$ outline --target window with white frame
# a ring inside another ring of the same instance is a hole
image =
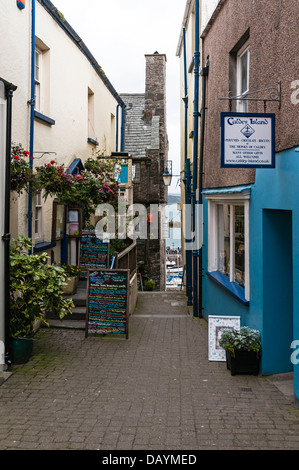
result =
[[[240,50],[237,54],[237,95],[243,98],[237,101],[237,112],[248,112],[248,102],[245,98],[247,97],[249,90],[249,82],[250,60],[250,52],[249,43],[247,42]]]
[[[41,110],[41,78],[42,58],[42,51],[36,47],[35,52],[35,108],[36,112]]]
[[[230,282],[233,282],[244,288],[245,294],[245,298],[249,301],[249,194],[240,193],[224,199],[220,195],[211,197],[207,196],[209,207],[208,223],[209,233],[208,268],[209,272],[213,272],[217,271],[228,278]]]
[[[35,214],[35,240],[36,242],[44,240],[43,239],[43,203],[41,190],[36,193]]]

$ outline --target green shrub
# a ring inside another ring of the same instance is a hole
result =
[[[144,286],[144,290],[147,291],[153,291],[155,288],[155,282],[152,280],[147,280],[146,282],[145,280]]]
[[[62,320],[67,314],[71,313],[74,306],[72,299],[64,299],[62,295],[62,288],[65,284],[68,276],[64,268],[54,265],[47,264],[47,253],[38,254],[27,254],[32,245],[30,240],[20,235],[18,239],[13,241],[10,248],[10,333],[12,337],[20,337],[32,334],[34,321],[39,320],[44,324],[48,325],[46,318],[46,313],[50,311],[57,315]]]

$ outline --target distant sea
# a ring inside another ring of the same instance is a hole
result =
[[[166,247],[170,247],[168,248],[173,249],[181,248],[181,229],[179,228],[170,228],[170,238],[166,238]],[[171,206],[172,218],[173,221],[180,221],[180,211],[176,211],[176,204],[180,202],[181,198],[181,194],[169,194],[168,197],[168,205]]]

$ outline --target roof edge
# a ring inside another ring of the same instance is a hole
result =
[[[216,7],[209,20],[201,34],[200,38],[204,39],[208,33],[216,19],[220,11],[223,7],[227,0],[219,0],[219,1]]]
[[[125,106],[125,104],[111,83],[98,63],[85,44],[69,23],[65,19],[63,15],[55,6],[50,0],[37,0],[45,9],[76,45],[83,54],[89,61],[104,84],[114,97],[120,105]]]

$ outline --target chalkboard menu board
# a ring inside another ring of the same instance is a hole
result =
[[[102,239],[97,238],[94,230],[86,230],[82,232],[82,236],[80,242],[80,259],[81,277],[86,279],[88,269],[107,268],[109,261],[109,243],[104,243]]]
[[[87,337],[89,333],[94,334],[124,334],[128,340],[128,318],[129,302],[128,298],[129,290],[129,270],[91,270],[88,272],[87,293],[87,304],[86,325],[85,336]]]

